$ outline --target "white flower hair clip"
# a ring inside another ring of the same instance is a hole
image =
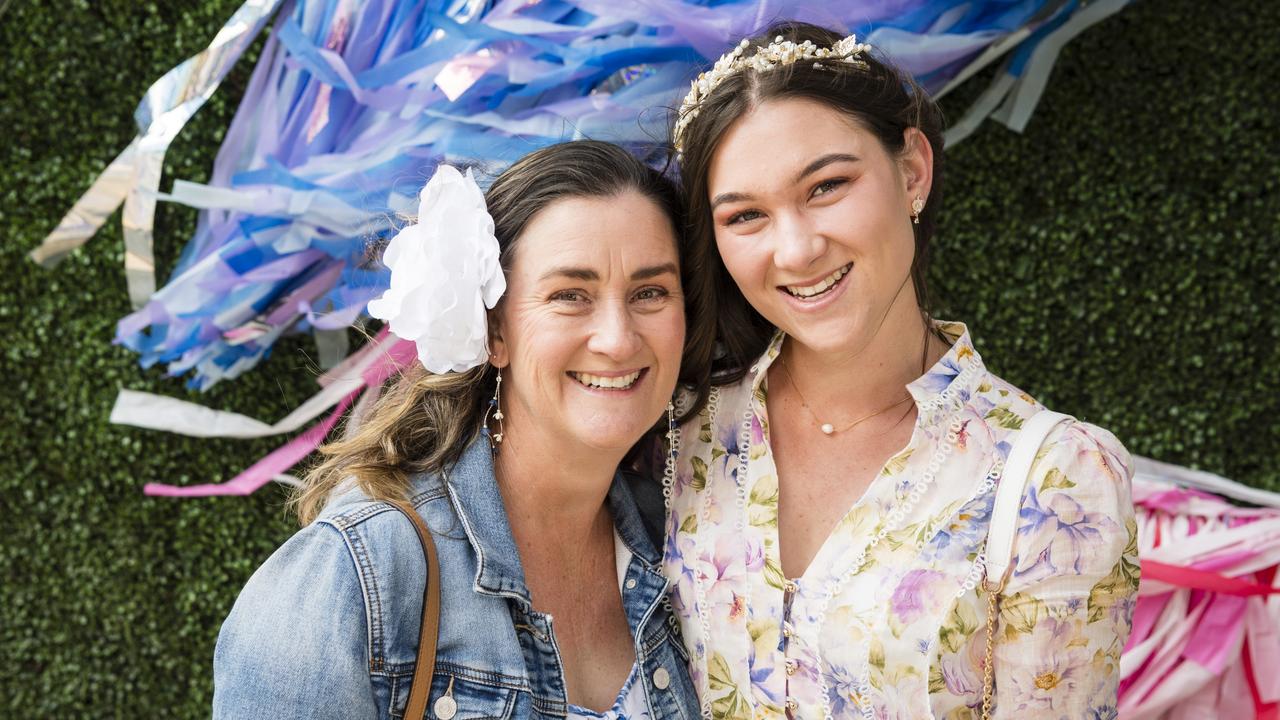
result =
[[[387,322],[392,334],[415,343],[420,361],[432,373],[462,372],[483,364],[488,358],[486,310],[494,307],[507,288],[499,260],[500,250],[484,198],[469,169],[464,175],[452,166],[441,164],[421,192],[417,220],[396,233],[385,250],[383,262],[391,271],[390,287],[383,295],[367,304],[370,316]]]

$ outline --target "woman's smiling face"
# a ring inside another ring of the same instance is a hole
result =
[[[576,442],[595,449],[627,450],[654,425],[670,400],[677,381],[685,332],[685,319],[675,232],[670,220],[656,204],[638,192],[630,190],[612,197],[585,197],[560,199],[537,213],[521,234],[508,277],[508,292],[497,312],[497,333],[492,345],[495,364],[503,369],[502,402],[506,432]]]
[[[896,300],[916,302],[910,286],[915,247],[911,218],[914,197],[928,198],[927,163],[922,162],[920,143],[909,138],[903,157],[892,157],[874,135],[851,118],[820,102],[793,98],[765,101],[735,122],[725,133],[710,163],[708,183],[716,243],[724,264],[749,303],[771,323],[814,350],[855,352],[868,345]]]

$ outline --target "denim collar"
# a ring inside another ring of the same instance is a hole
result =
[[[477,592],[504,596],[519,600],[529,610],[531,601],[517,550],[494,473],[493,456],[486,438],[478,436],[465,450],[457,462],[444,473],[444,480],[466,536],[477,557],[474,585]],[[621,473],[615,473],[607,498],[617,533],[632,554],[656,572],[662,558],[646,533],[636,500]]]

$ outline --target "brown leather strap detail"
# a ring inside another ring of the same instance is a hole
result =
[[[440,615],[440,591],[438,558],[432,537],[422,518],[414,508],[404,501],[390,503],[412,522],[419,538],[428,568],[425,583],[420,635],[415,670],[410,689],[410,694],[404,717],[408,720],[418,720],[425,717],[434,672]]]

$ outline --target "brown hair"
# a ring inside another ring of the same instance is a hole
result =
[[[350,478],[372,499],[404,498],[412,473],[439,471],[456,461],[480,431],[488,401],[494,391],[496,372],[488,363],[461,373],[432,374],[416,363],[391,383],[351,435],[320,447],[323,461],[308,473],[303,489],[292,499],[301,522],[305,524],[317,517],[335,488]],[[708,393],[715,321],[708,264],[699,247],[689,243],[683,233],[683,209],[679,194],[669,180],[620,147],[604,142],[581,140],[546,147],[529,154],[498,175],[485,195],[488,211],[493,219],[503,270],[509,273],[521,234],[536,214],[558,200],[579,197],[610,197],[634,190],[654,202],[670,220],[676,235],[685,303],[686,336],[679,383],[695,392],[696,399],[682,414],[685,418],[699,411]]]
[[[736,382],[766,347],[776,328],[750,306],[724,265],[715,242],[708,188],[709,167],[723,135],[737,120],[767,100],[791,98],[817,101],[850,117],[873,134],[891,156],[904,151],[904,131],[918,127],[934,149],[932,188],[915,231],[915,253],[911,273],[916,295],[927,329],[929,301],[926,279],[929,242],[933,234],[943,189],[942,116],[934,101],[906,74],[887,62],[863,52],[865,67],[842,62],[799,62],[760,73],[747,67],[730,75],[697,105],[698,113],[683,131],[680,167],[688,214],[690,239],[711,258],[714,288],[719,306],[717,335],[724,353],[716,359],[715,383]],[[811,24],[789,21],[776,24],[749,40],[745,58],[779,38],[799,43],[807,40],[819,47],[830,47],[843,36]]]

